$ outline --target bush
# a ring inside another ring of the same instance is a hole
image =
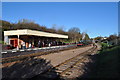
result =
[[[102,49],[103,50],[109,47],[110,46],[106,43],[101,43]]]

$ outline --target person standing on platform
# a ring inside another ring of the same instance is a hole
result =
[[[32,48],[32,44],[30,42],[29,44],[29,48]]]
[[[42,42],[42,46],[43,48],[45,44],[43,40]]]
[[[49,48],[51,45],[50,41],[48,44]]]
[[[39,40],[38,45],[39,49],[41,46],[41,41]]]
[[[22,41],[22,49],[25,49],[25,43],[26,42]]]

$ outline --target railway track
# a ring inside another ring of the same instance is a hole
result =
[[[17,61],[21,61],[24,60],[29,57],[34,57],[38,56],[45,55],[56,52],[67,50],[76,48],[76,46],[72,45],[71,47],[71,45],[68,47],[64,46],[66,47],[63,46],[52,49],[54,48],[52,48],[46,49],[48,48],[40,50],[36,50],[35,52],[29,51],[30,52],[27,51],[15,53],[10,53],[2,55],[3,56],[2,61],[3,64],[6,63]],[[24,53],[25,53],[25,54],[24,55]],[[4,57],[5,56],[7,57]]]
[[[94,54],[97,48],[96,44],[95,46],[88,50],[72,58],[67,60],[64,62],[56,66],[51,69],[50,69],[42,74],[39,75],[41,76],[37,76],[33,78],[38,78],[42,76],[43,77],[45,77],[53,80],[54,79],[58,78],[56,77],[60,77],[64,78],[71,74],[73,71],[72,70],[80,65],[77,65],[82,62],[85,62],[83,61],[87,59],[85,58],[89,56],[88,55],[92,54],[93,52]]]
[[[70,45],[69,47],[61,47],[61,48],[50,49],[48,50],[48,49],[44,49],[45,50],[39,51],[39,50],[34,53],[29,53],[30,51],[28,53],[27,52],[23,52],[27,54],[22,55],[22,53],[19,53],[19,56],[18,53],[15,54],[15,53],[13,54],[14,53],[4,54],[4,55],[9,55],[9,57],[2,58],[2,62],[4,64],[5,63],[15,62],[15,61],[23,61],[28,58],[37,57],[37,56],[46,55],[51,53],[54,53],[54,52],[64,51],[64,50],[74,49],[77,48],[75,45],[72,45],[72,46]],[[86,46],[83,46],[83,47],[86,47]],[[14,56],[11,56],[11,55],[14,55]],[[87,45],[88,46],[88,45]],[[80,47],[81,48],[81,47]]]
[[[9,50],[1,52],[0,53],[2,54],[2,58],[5,58],[18,56],[27,55],[35,53],[39,53],[43,52],[41,53],[45,52],[43,53],[49,52],[58,51],[70,48],[75,47],[77,46],[75,45],[65,45],[61,46],[54,46],[50,47],[36,48],[27,49],[13,50]]]

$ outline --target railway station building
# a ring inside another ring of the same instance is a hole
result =
[[[42,46],[48,46],[45,44],[50,43],[53,45],[55,45],[55,41],[57,40],[64,39],[68,39],[68,35],[65,35],[53,33],[46,32],[34,30],[24,29],[20,29],[18,30],[14,30],[4,31],[4,40],[5,44],[11,45],[17,48],[21,48],[23,44],[23,41],[26,48],[30,48],[29,47],[30,44],[32,48],[34,45],[34,47],[38,47],[38,42],[44,42],[45,45]]]

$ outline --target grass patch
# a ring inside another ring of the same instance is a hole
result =
[[[3,43],[5,42],[0,40],[0,44],[5,44]]]
[[[108,48],[104,49],[104,50],[99,52],[96,57],[95,67],[93,73],[91,77],[98,78],[119,78],[120,74],[119,70],[120,66],[120,59],[119,61],[120,56],[119,51],[120,53],[120,46],[115,46],[117,47]]]

